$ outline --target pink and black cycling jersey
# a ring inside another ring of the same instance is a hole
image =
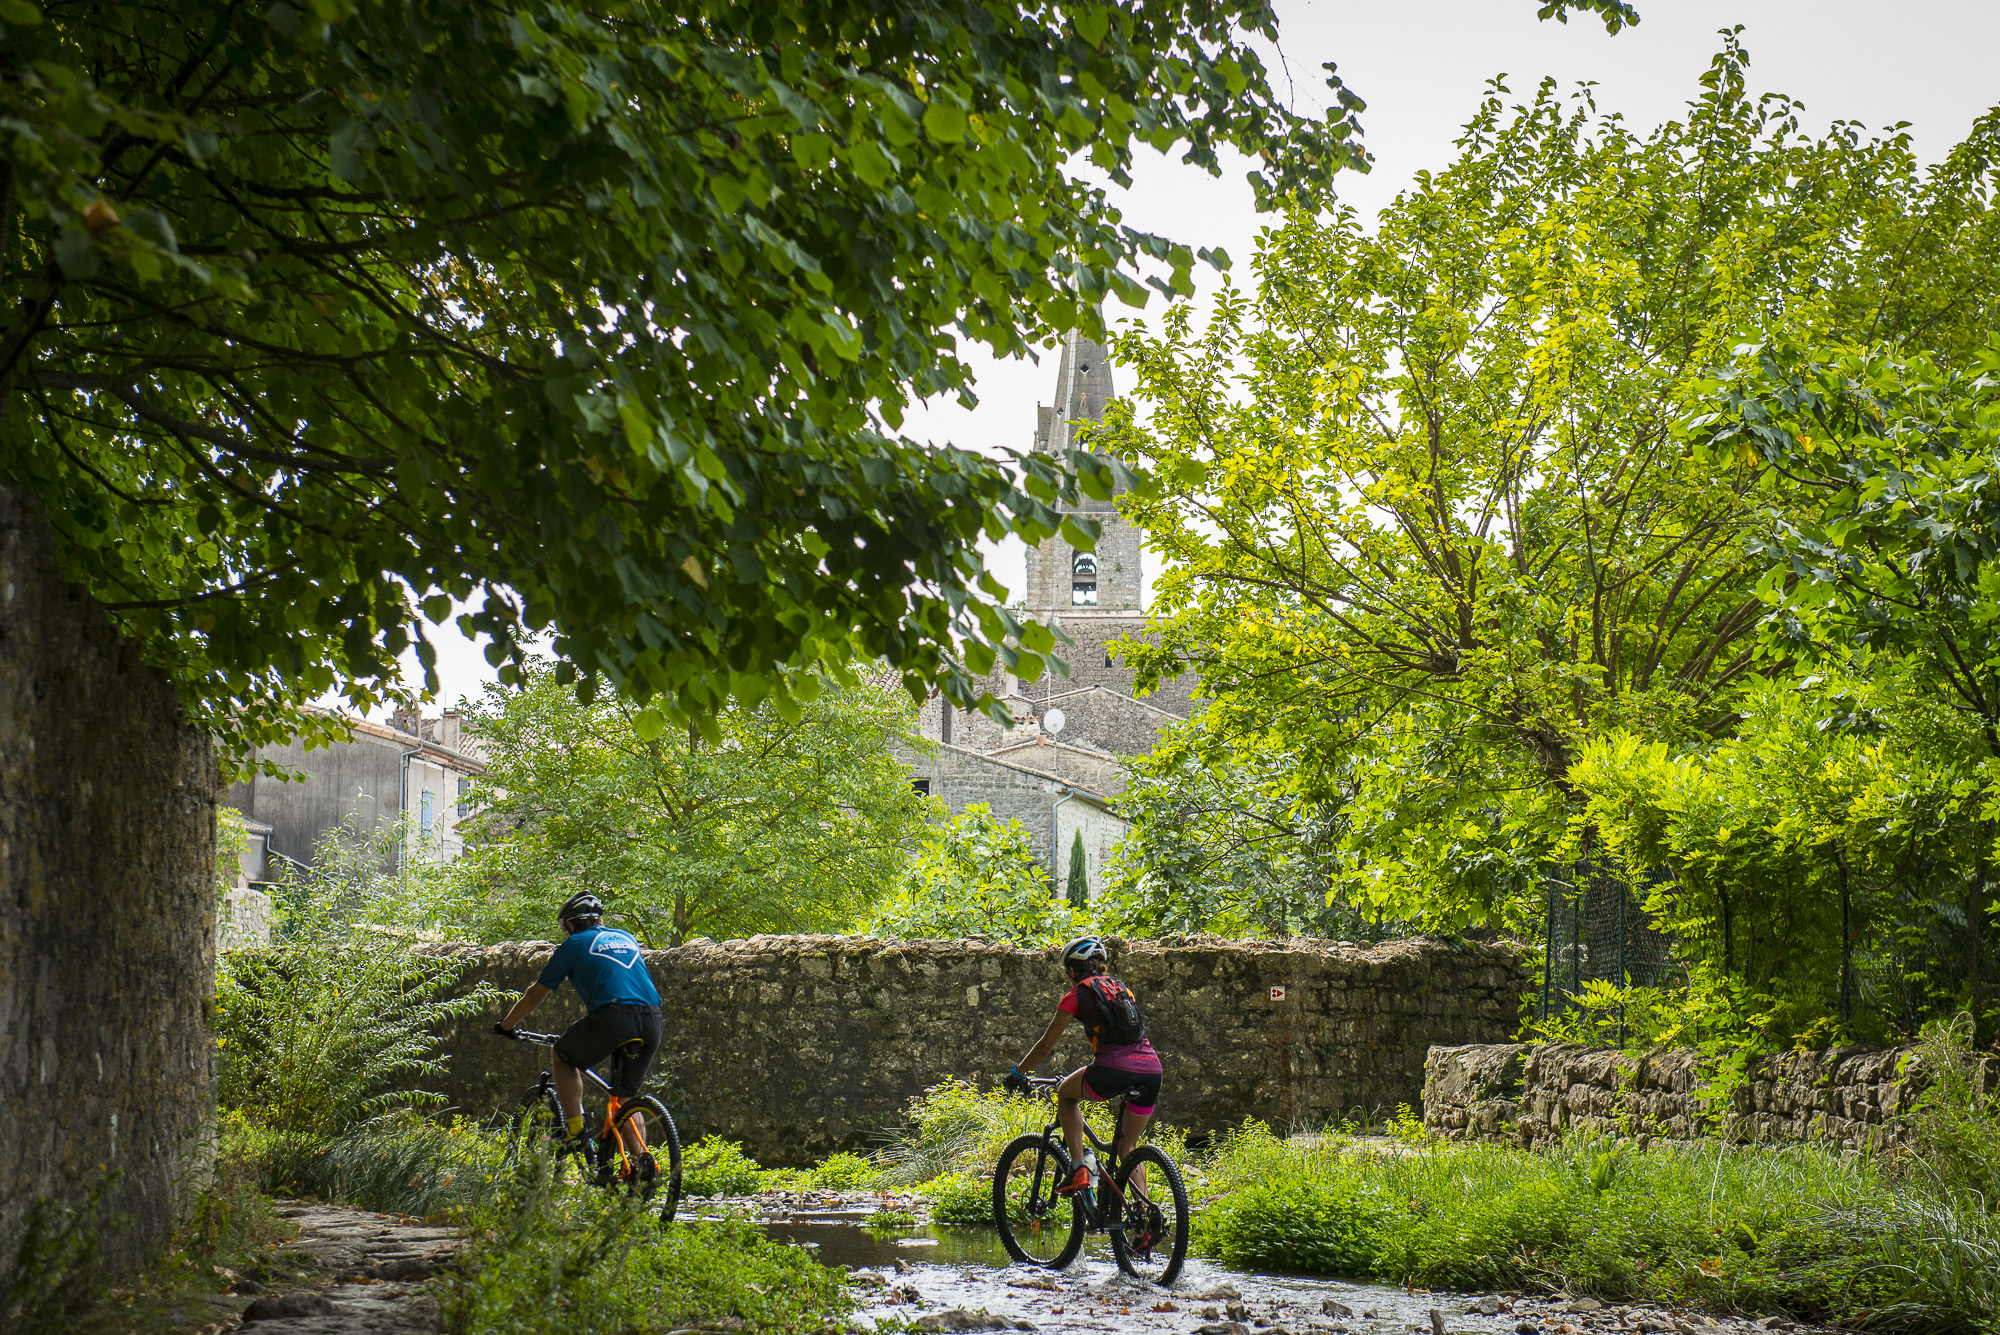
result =
[[[1140,1073],[1160,1073],[1163,1069],[1158,1055],[1147,1038],[1131,1044],[1099,1044],[1094,1034],[1098,1026],[1096,995],[1080,984],[1058,1002],[1058,1009],[1072,1015],[1085,1025],[1086,1033],[1090,1034],[1094,1052],[1093,1065],[1121,1071]],[[1087,1008],[1088,1013],[1079,1009],[1080,1005]]]

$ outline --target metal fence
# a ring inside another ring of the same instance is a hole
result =
[[[1545,865],[1542,877],[1546,894],[1545,956],[1538,1016],[1545,1022],[1575,1008],[1587,982],[1600,981],[1619,986],[1664,986],[1681,972],[1669,935],[1657,929],[1643,907],[1644,891],[1633,887],[1619,871],[1589,859],[1573,863]],[[1656,873],[1649,885],[1672,878],[1669,873]],[[1619,1042],[1624,1039],[1621,1015]]]

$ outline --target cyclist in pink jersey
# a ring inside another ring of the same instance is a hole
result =
[[[1061,961],[1071,983],[1047,1029],[1006,1079],[1008,1089],[1026,1090],[1026,1072],[1047,1060],[1072,1019],[1082,1024],[1093,1048],[1093,1062],[1074,1071],[1057,1087],[1058,1115],[1075,1173],[1063,1190],[1067,1194],[1089,1186],[1089,1170],[1083,1156],[1084,1142],[1081,1100],[1107,1101],[1137,1086],[1144,1091],[1130,1102],[1115,1145],[1121,1159],[1135,1148],[1155,1110],[1162,1079],[1161,1061],[1147,1038],[1136,997],[1123,984],[1107,975],[1108,952],[1100,940],[1086,936],[1068,944]],[[1135,1178],[1143,1188],[1144,1176]]]

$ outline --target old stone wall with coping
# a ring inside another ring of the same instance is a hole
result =
[[[868,1143],[901,1121],[911,1097],[953,1076],[992,1086],[1041,1034],[1065,988],[1055,953],[981,941],[888,941],[869,937],[770,937],[649,952],[646,961],[662,995],[667,1039],[657,1074],[658,1091],[685,1121],[685,1139],[711,1133],[742,1141],[766,1163],[798,1163]],[[1232,942],[1209,937],[1114,943],[1114,971],[1138,992],[1165,1067],[1162,1120],[1201,1133],[1256,1118],[1283,1130],[1419,1102],[1426,1054],[1434,1044],[1500,1040],[1514,1032],[1528,979],[1517,948],[1411,940],[1366,947],[1324,941]],[[546,1050],[492,1036],[497,1010],[458,1022],[447,1037],[448,1069],[441,1091],[462,1111],[486,1117],[514,1105],[546,1063]],[[510,1000],[535,979],[553,946],[534,942],[489,947],[434,946],[460,963],[464,988],[489,982]],[[556,1033],[580,1014],[566,987],[526,1023]],[[1047,1071],[1085,1064],[1088,1048],[1073,1026]]]
[[[101,608],[61,580],[47,529],[23,498],[0,487],[0,1267],[13,1262],[26,1212],[40,1197],[78,1205],[93,1187],[117,1177],[103,1198],[106,1219],[129,1218],[130,1227],[98,1227],[103,1257],[114,1269],[131,1269],[155,1253],[171,1227],[177,1190],[203,1173],[214,1100],[214,1045],[205,1012],[212,996],[215,937],[214,817],[218,771],[207,735],[185,722],[174,685],[117,636]]]
[[[1853,1047],[1776,1054],[1751,1063],[1746,1080],[1723,1101],[1706,1098],[1700,1053],[1688,1048],[1636,1053],[1572,1045],[1507,1044],[1436,1047],[1427,1057],[1423,1100],[1425,1125],[1451,1138],[1495,1139],[1535,1145],[1574,1132],[1689,1141],[1707,1135],[1748,1143],[1816,1142],[1846,1151],[1892,1148],[1908,1141],[1906,1118],[1927,1085],[1912,1047]],[[2000,1087],[2000,1058],[1985,1057],[1980,1076],[1988,1090]]]

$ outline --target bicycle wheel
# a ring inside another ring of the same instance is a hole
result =
[[[612,1143],[609,1185],[659,1205],[662,1222],[671,1222],[676,1212],[682,1189],[681,1148],[674,1119],[663,1103],[650,1095],[622,1103],[613,1125],[616,1135]],[[635,1113],[643,1113],[647,1154],[636,1162],[625,1148],[626,1121]]]
[[[1111,1232],[1112,1249],[1120,1268],[1133,1277],[1163,1286],[1172,1285],[1185,1261],[1189,1232],[1189,1205],[1186,1190],[1174,1162],[1155,1146],[1141,1146],[1121,1166],[1116,1181],[1122,1203],[1123,1230]],[[1135,1170],[1141,1163],[1148,1169],[1143,1190],[1133,1180]]]
[[[503,1162],[510,1169],[521,1163],[538,1148],[552,1155],[555,1180],[560,1182],[572,1153],[559,1152],[564,1140],[565,1122],[559,1103],[552,1091],[539,1087],[527,1091],[511,1119],[508,1141]]]
[[[1067,1182],[1072,1168],[1062,1145],[1046,1136],[1027,1134],[1010,1143],[1000,1157],[993,1180],[994,1222],[1010,1255],[1019,1263],[1060,1269],[1069,1265],[1080,1251],[1086,1226],[1079,1200],[1056,1195],[1057,1189]]]

